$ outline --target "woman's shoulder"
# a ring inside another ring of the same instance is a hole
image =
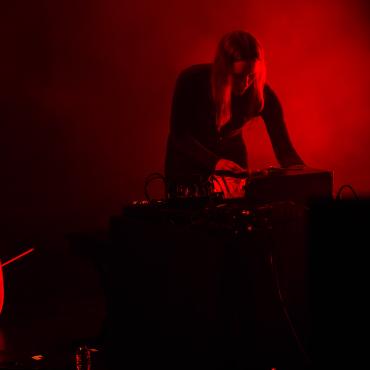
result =
[[[263,90],[265,98],[267,97],[276,96],[276,94],[274,90],[269,83],[265,83],[264,85],[264,89]]]
[[[195,64],[188,67],[184,69],[179,73],[178,78],[178,82],[196,82],[200,83],[204,81],[209,81],[210,76],[211,72],[211,64],[209,63],[205,63],[203,64]]]
[[[276,117],[282,114],[282,106],[279,98],[274,89],[269,84],[265,83],[264,88],[264,105],[262,110],[260,113],[262,117],[266,120],[266,118],[271,117]]]
[[[180,72],[180,76],[183,75],[195,76],[204,74],[209,73],[210,73],[211,69],[211,64],[209,63],[205,63],[201,64],[196,64],[189,66],[185,68]]]
[[[272,88],[270,84],[266,83],[264,85],[263,94],[264,92],[265,107],[266,105],[275,104],[280,104],[280,101],[276,92],[275,93],[275,89]]]

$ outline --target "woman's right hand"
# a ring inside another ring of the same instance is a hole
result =
[[[236,173],[241,173],[246,172],[246,169],[245,169],[236,163],[230,160],[225,159],[221,159],[216,163],[215,170],[216,171],[228,171],[238,174]]]

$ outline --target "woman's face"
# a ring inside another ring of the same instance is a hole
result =
[[[232,64],[231,74],[230,72],[232,93],[235,95],[241,95],[250,87],[253,82],[255,78],[256,68],[256,61],[237,61]]]

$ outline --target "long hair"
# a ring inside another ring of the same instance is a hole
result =
[[[231,86],[230,73],[234,62],[242,60],[247,61],[252,61],[256,63],[255,72],[255,77],[251,86],[247,89],[253,89],[249,103],[248,111],[253,111],[260,112],[263,108],[264,103],[263,90],[266,78],[266,72],[263,48],[255,37],[250,33],[243,31],[233,31],[223,36],[219,43],[212,68],[212,76],[211,81],[213,98],[216,105],[217,117],[217,126],[220,127],[230,120],[231,116]]]

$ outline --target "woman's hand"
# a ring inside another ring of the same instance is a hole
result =
[[[230,160],[225,159],[221,159],[216,163],[215,170],[216,171],[229,171],[235,173],[241,173],[246,172],[246,169],[245,169],[236,163]]]

